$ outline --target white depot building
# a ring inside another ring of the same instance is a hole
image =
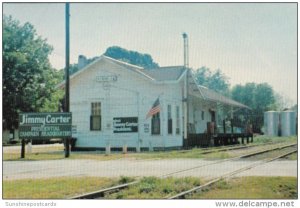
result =
[[[72,136],[76,139],[75,149],[103,149],[109,146],[112,148],[119,148],[125,146],[124,145],[137,151],[142,149],[169,148],[182,148],[184,139],[188,138],[188,133],[200,134],[205,133],[207,128],[207,122],[216,122],[218,116],[216,112],[218,107],[223,106],[228,106],[231,108],[248,108],[241,104],[204,87],[197,85],[190,71],[183,66],[163,67],[155,69],[145,69],[104,56],[102,56],[71,76],[70,79],[70,110],[72,113],[72,120],[74,131]],[[64,88],[64,82],[59,86]]]

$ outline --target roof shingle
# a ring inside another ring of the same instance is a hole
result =
[[[148,75],[154,79],[158,81],[175,81],[179,79],[184,72],[185,70],[186,69],[182,66],[172,66],[168,67],[162,67],[154,69],[142,70],[144,73]]]
[[[249,107],[236,101],[222,95],[218,93],[213,90],[207,88],[201,85],[197,85],[199,86],[199,89],[204,97],[204,99],[216,102],[219,102],[228,105],[237,107],[250,109]]]

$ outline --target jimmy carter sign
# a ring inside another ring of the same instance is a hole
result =
[[[113,118],[113,132],[116,133],[131,133],[138,132],[138,118],[136,117],[119,117],[117,118]]]
[[[19,116],[19,138],[33,139],[54,138],[67,138],[72,136],[72,113],[21,113]]]

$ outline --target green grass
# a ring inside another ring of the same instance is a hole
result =
[[[70,157],[65,159],[65,155],[64,151],[57,151],[55,152],[46,152],[30,153],[25,153],[25,158],[20,158],[20,153],[4,153],[3,156],[3,161],[34,161],[49,160],[70,159],[82,159],[103,160],[111,160],[125,158],[128,156],[126,155],[118,154],[114,154],[108,155],[97,153],[99,154],[92,152],[88,153],[72,152],[70,153]]]
[[[128,177],[114,178],[85,177],[71,177],[73,178],[65,177],[60,178],[42,179],[26,179],[10,181],[3,181],[3,198],[6,199],[58,199],[69,198],[73,196],[97,190],[115,185],[132,181],[133,179]]]
[[[204,150],[198,149],[194,149],[187,151],[175,151],[155,152],[133,153],[121,154],[123,153],[114,153],[107,155],[103,153],[91,152],[71,152],[69,159],[83,159],[104,160],[112,160],[124,158],[130,158],[139,160],[144,159],[161,159],[184,158],[204,158],[209,156],[200,154]],[[49,152],[29,153],[31,154],[25,153],[25,158],[23,159],[20,158],[20,153],[12,152],[14,153],[3,153],[3,160],[6,161],[29,160],[47,160],[64,159],[64,151],[57,151],[55,152]]]
[[[280,137],[269,136],[263,135],[258,136],[254,137],[254,143],[253,141],[254,145],[256,143],[260,144],[260,143],[277,142],[297,142],[297,136]]]
[[[162,179],[154,177],[145,177],[141,179],[141,182],[135,185],[131,186],[127,189],[125,189],[120,192],[112,194],[107,196],[107,198],[112,199],[161,199],[169,197],[175,195],[175,194],[192,188],[195,186],[199,186],[201,183],[200,179],[191,177],[179,178],[171,178],[173,177]]]
[[[70,159],[82,159],[105,160],[111,160],[125,158],[138,159],[136,160],[145,159],[165,159],[188,158],[193,158],[197,159],[201,158],[212,159],[222,159],[229,158],[237,155],[232,155],[227,152],[212,153],[206,154],[201,153],[207,150],[200,148],[195,148],[185,151],[180,150],[155,152],[133,153],[129,153],[125,154],[119,153],[113,153],[109,155],[106,155],[102,152],[71,152]],[[47,160],[64,159],[64,155],[63,146],[61,147],[54,147],[57,149],[39,149],[34,152],[30,154],[26,153],[24,159],[20,159],[20,152],[3,152],[3,161],[26,160]],[[285,137],[274,137],[262,136],[258,136],[254,138],[254,144],[261,144],[271,142],[288,142],[292,143],[297,141],[297,136]],[[251,145],[252,143],[248,144]],[[34,145],[33,148],[34,151]]]
[[[119,184],[132,182],[134,178],[124,176],[119,178],[82,177],[65,177],[46,179],[26,179],[10,181],[3,181],[3,199],[62,199],[101,189]],[[187,197],[195,199],[297,199],[297,177],[241,177],[228,180],[223,180],[201,191]],[[143,177],[141,182],[119,192],[107,196],[107,198],[114,199],[162,199],[170,197],[179,193],[190,189],[204,183],[198,178],[193,177],[175,178],[171,177],[163,179],[152,177]]]
[[[243,177],[241,178],[235,178],[228,181],[223,180],[200,192],[189,196],[186,198],[203,199],[246,199],[297,199],[297,178],[293,177]],[[144,177],[141,182],[117,193],[107,196],[109,199],[162,199],[170,197],[204,183],[198,178],[193,177],[177,178],[170,177],[165,179],[161,179],[154,177]]]
[[[296,153],[294,153],[290,155],[285,158],[285,159],[292,160],[297,160],[298,158],[298,154]]]
[[[50,160],[63,159],[64,157],[64,152],[54,152],[56,153],[50,152],[41,152],[39,153],[25,153],[25,158],[21,158],[20,153],[4,153],[3,156],[3,161],[31,161],[46,160]]]
[[[223,180],[202,191],[191,196],[188,198],[201,199],[297,199],[297,177],[242,177],[240,178],[235,178],[228,181]]]

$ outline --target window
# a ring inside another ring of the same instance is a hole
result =
[[[204,110],[203,112],[202,110],[201,115],[202,120],[204,120]]]
[[[180,123],[179,110],[179,106],[176,106],[176,134],[180,134]]]
[[[160,133],[160,114],[159,112],[157,113],[156,114],[152,116],[151,125],[151,131],[152,135],[159,135]]]
[[[168,108],[168,121],[167,119],[168,125],[168,134],[172,134],[173,130],[172,132],[172,110],[171,105],[168,105],[167,110]]]
[[[100,131],[101,129],[101,103],[99,102],[94,102],[96,103],[91,103],[91,108],[90,125],[90,130],[93,131]]]

